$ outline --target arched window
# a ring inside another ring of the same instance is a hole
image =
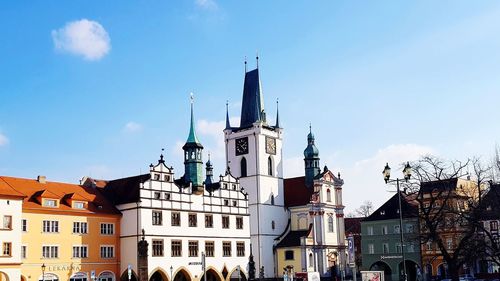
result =
[[[242,177],[246,177],[247,175],[247,163],[245,158],[244,156],[241,160],[240,164],[241,176]]]
[[[313,255],[312,253],[309,253],[309,265],[310,267],[314,266]]]
[[[328,231],[330,232],[334,232],[334,221],[332,216],[329,216],[328,221]]]
[[[273,174],[273,170],[272,159],[270,155],[268,158],[268,175],[272,176]]]
[[[272,228],[274,231],[275,227],[275,222],[273,219],[272,224]]]
[[[271,198],[270,202],[271,200],[271,205],[274,205],[275,204],[274,200],[275,202],[274,197],[274,196],[272,193],[270,200]]]
[[[330,189],[327,189],[327,202],[331,202],[331,193]]]

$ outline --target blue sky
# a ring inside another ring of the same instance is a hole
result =
[[[83,176],[110,178],[130,176],[147,170],[149,163],[157,160],[162,148],[166,148],[166,158],[181,177],[183,169],[180,148],[188,134],[189,92],[195,92],[195,106],[199,138],[212,155],[217,173],[223,173],[222,132],[226,99],[229,103],[233,123],[239,115],[244,72],[243,61],[247,55],[249,68],[254,68],[257,50],[267,113],[274,120],[276,98],[280,99],[280,119],[285,131],[284,155],[286,176],[299,176],[303,170],[302,155],[311,121],[323,164],[341,173],[345,181],[344,196],[348,210],[354,209],[365,200],[372,200],[376,207],[392,195],[380,176],[383,165],[388,161],[394,168],[403,161],[416,159],[421,154],[432,153],[445,158],[460,159],[475,155],[489,160],[500,137],[498,128],[500,96],[500,3],[495,1],[256,1],[187,0],[183,1],[39,1],[3,3],[0,12],[0,148],[0,174],[31,178],[42,174],[55,181],[77,182]],[[97,40],[77,37],[80,31],[97,32]],[[70,39],[84,40],[75,47]],[[71,23],[81,23],[70,30]]]

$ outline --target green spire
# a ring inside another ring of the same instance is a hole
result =
[[[194,96],[192,92],[190,97],[191,107],[191,116],[190,125],[190,129],[187,141],[187,143],[200,143],[198,139],[197,138],[195,131],[194,118],[193,108],[194,102]]]

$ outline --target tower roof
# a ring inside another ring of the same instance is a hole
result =
[[[193,94],[191,94],[191,108],[190,125],[190,129],[188,137],[186,143],[187,144],[189,143],[200,144],[200,143],[196,135],[194,121],[194,115],[193,111],[194,99]]]
[[[305,158],[318,158],[319,156],[319,151],[315,145],[315,138],[312,132],[311,125],[310,127],[310,131],[307,137],[308,141],[308,145],[304,151],[304,154]]]
[[[259,76],[258,68],[245,73],[245,77],[243,94],[240,127],[246,127],[251,126],[254,122],[259,121],[265,121],[265,117],[261,114],[264,110],[261,86]]]

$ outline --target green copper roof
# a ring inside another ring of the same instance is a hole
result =
[[[194,119],[193,106],[194,103],[193,96],[191,96],[191,116],[190,125],[190,129],[187,141],[187,143],[200,143],[198,139],[197,138],[195,131]]]

